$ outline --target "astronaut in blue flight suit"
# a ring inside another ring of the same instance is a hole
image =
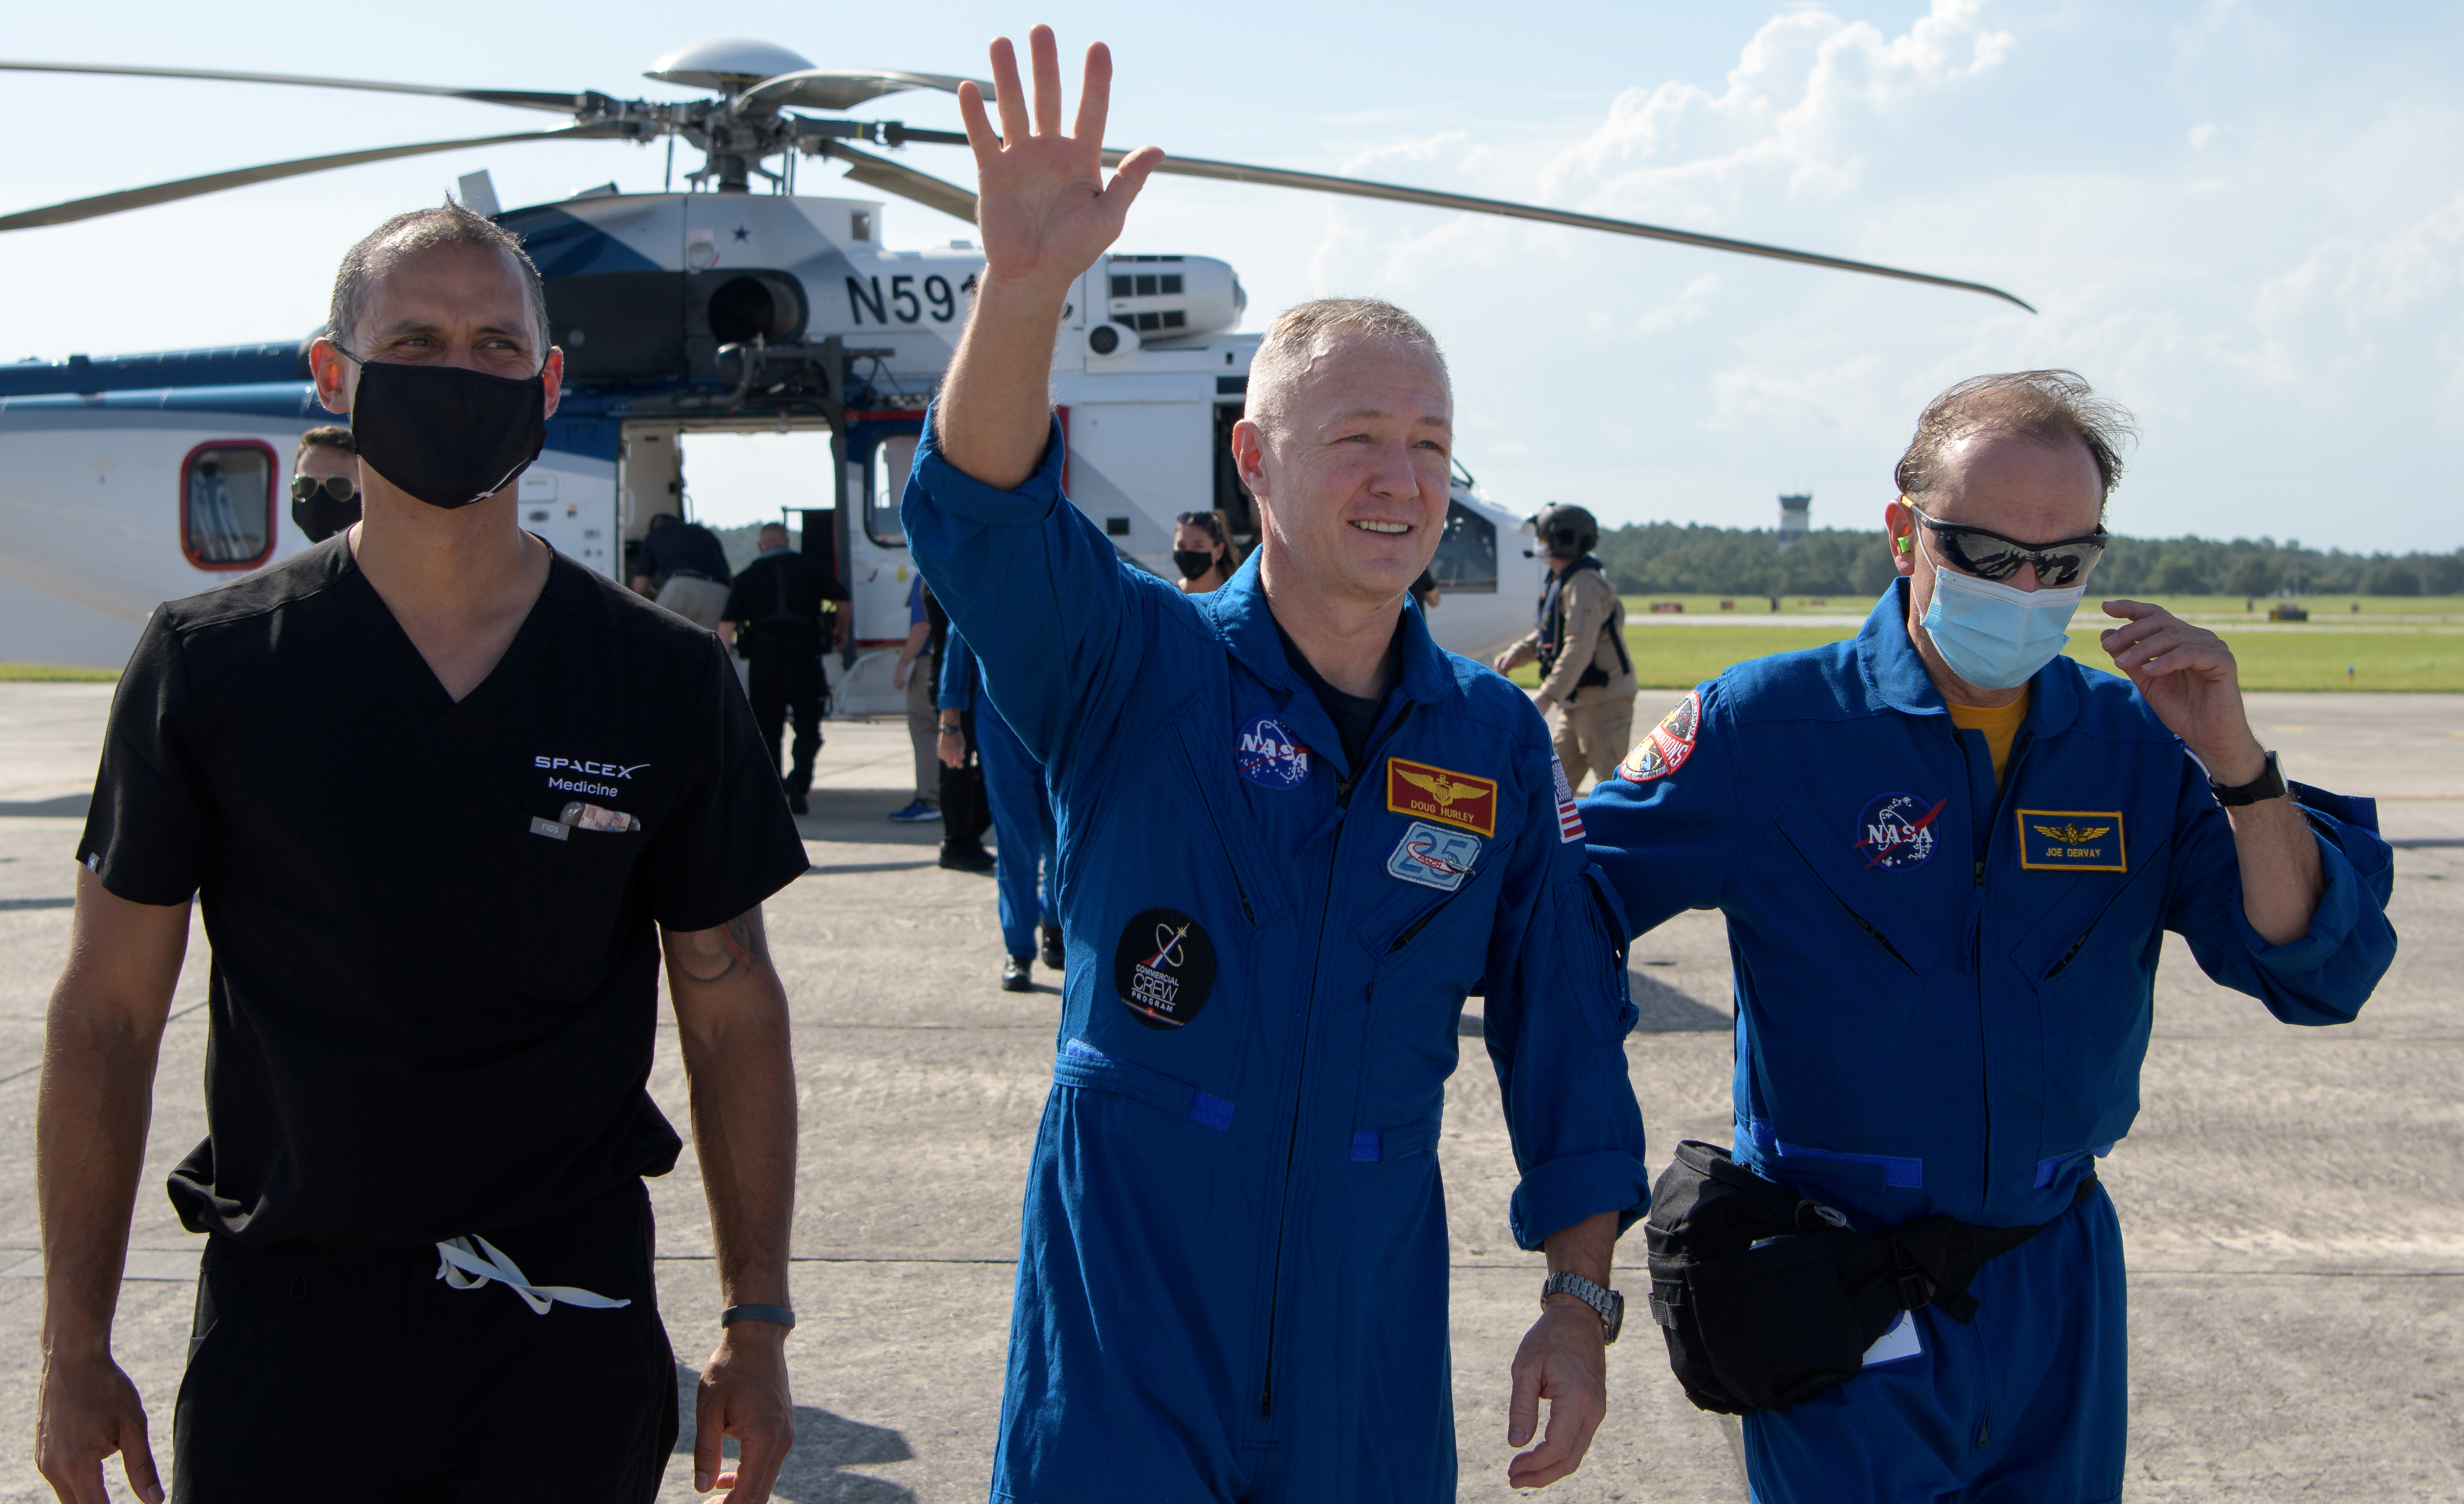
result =
[[[1859,1376],[1803,1404],[1746,1416],[1749,1476],[1758,1504],[1824,1500],[2089,1502],[2121,1495],[2126,1410],[2123,1259],[2112,1202],[2086,1179],[2134,1120],[2162,932],[2182,934],[2204,972],[2295,1025],[2350,1021],[2392,960],[2391,863],[2369,803],[2283,782],[2244,718],[2232,655],[2220,639],[2144,602],[2111,601],[2102,646],[2125,679],[2057,655],[2096,557],[2126,418],[2067,372],[2028,372],[1964,382],[1929,407],[1897,476],[1902,494],[1885,514],[1900,575],[1853,642],[1743,663],[1686,696],[1583,807],[1593,844],[1637,934],[1691,906],[1726,913],[1736,974],[1735,1158],[1878,1231],[1939,1213],[1980,1227],[2043,1228],[1980,1272],[1972,1325],[1926,1305],[1875,1345]]]
[[[901,513],[915,560],[982,662],[991,701],[1049,775],[1068,961],[1054,1074],[1032,1161],[992,1495],[1021,1501],[1435,1500],[1455,1495],[1446,1216],[1435,1152],[1464,996],[1478,990],[1520,1174],[1508,1216],[1520,1246],[1548,1251],[1549,1292],[1515,1360],[1507,1439],[1524,1446],[1545,1397],[1549,1430],[1508,1475],[1537,1485],[1573,1471],[1603,1411],[1613,1243],[1648,1199],[1640,1117],[1626,1074],[1622,920],[1585,857],[1573,803],[1529,700],[1485,668],[1439,650],[1405,597],[1443,532],[1452,406],[1441,357],[1418,322],[1385,303],[1312,303],[1280,317],[1254,358],[1234,455],[1264,514],[1264,545],[1221,589],[1192,597],[1130,565],[1060,491],[1064,448],[1046,398],[1056,330],[1074,280],[1111,241],[1156,152],[1133,153],[1106,188],[1098,157],[1110,60],[1091,49],[1077,137],[1061,136],[1052,33],[1038,27],[1035,127],[1007,41],[994,45],[1001,140],[970,84],[959,95],[978,160],[987,273],[917,454]]]
[[[1056,825],[1044,784],[1043,768],[983,695],[979,662],[960,632],[953,627],[938,672],[939,755],[946,765],[961,767],[967,749],[959,715],[970,712],[999,852],[996,867],[997,907],[1005,951],[1002,987],[1014,991],[1031,990],[1032,963],[1039,954],[1055,973],[1062,970],[1061,935],[1053,889],[1056,861]]]

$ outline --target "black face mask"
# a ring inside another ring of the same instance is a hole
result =
[[[515,479],[542,451],[545,436],[544,374],[522,379],[499,377],[455,366],[363,362],[350,417],[356,450],[362,460],[412,497],[441,508],[457,508],[482,500]]]
[[[1182,578],[1192,580],[1200,578],[1214,567],[1217,556],[1212,550],[1176,548],[1172,553],[1173,560]]]
[[[292,513],[295,522],[312,542],[320,542],[348,528],[361,519],[361,504],[354,486],[346,477],[331,477],[321,481],[298,476],[292,484]]]

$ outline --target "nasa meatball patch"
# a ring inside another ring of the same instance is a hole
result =
[[[1263,715],[1248,721],[1240,731],[1236,746],[1236,767],[1241,776],[1255,785],[1276,791],[1291,790],[1306,784],[1311,772],[1310,750],[1296,740],[1279,720]]]
[[[1690,691],[1646,737],[1637,743],[1617,768],[1619,776],[1634,783],[1648,782],[1677,771],[1693,752],[1701,730],[1702,711],[1700,691]]]
[[[1947,799],[1928,802],[1907,792],[1885,792],[1871,799],[1859,817],[1855,849],[1865,860],[1866,868],[1894,873],[1915,871],[1929,862],[1939,841],[1933,824],[1947,804]]]
[[[1115,944],[1114,969],[1116,994],[1142,1025],[1158,1029],[1174,1029],[1186,1026],[1206,1006],[1217,975],[1217,959],[1207,935],[1191,917],[1167,907],[1142,911],[1126,923]]]

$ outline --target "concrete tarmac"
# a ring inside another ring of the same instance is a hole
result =
[[[2209,984],[2178,940],[2167,940],[2139,1124],[2102,1169],[2122,1214],[2133,1272],[2131,1499],[2457,1500],[2464,1488],[2464,696],[2253,695],[2253,716],[2294,777],[2381,799],[2386,832],[2400,842],[2395,909],[2403,954],[2359,1023],[2317,1031],[2277,1026],[2256,1003]],[[793,1002],[803,1142],[793,1239],[799,1444],[777,1495],[790,1501],[965,1503],[985,1496],[1017,1250],[1020,1187],[1049,1077],[1058,994],[1002,994],[990,882],[934,866],[938,830],[884,821],[912,792],[903,724],[831,724],[806,835],[815,870],[770,903],[769,932]],[[0,685],[0,1501],[50,1497],[31,1465],[41,1306],[32,1135],[44,1005],[64,955],[75,852],[108,699],[107,685]],[[1513,1173],[1490,1072],[1468,1036],[1441,1143],[1456,1272],[1451,1316],[1463,1499],[1504,1498],[1506,1365],[1534,1312],[1541,1261],[1513,1248],[1503,1214]],[[199,1240],[181,1230],[160,1188],[169,1166],[201,1138],[206,939],[196,929],[166,1034],[117,1332],[117,1354],[145,1397],[162,1460],[188,1333]],[[1642,938],[1633,952],[1643,1023],[1627,1049],[1658,1163],[1685,1137],[1728,1139],[1729,965],[1718,917],[1695,914]],[[1683,1400],[1640,1304],[1639,1240],[1629,1240],[1629,1338],[1611,1350],[1612,1410],[1583,1471],[1546,1495],[1568,1500],[1742,1500],[1730,1431]],[[651,1189],[660,1220],[661,1297],[684,1388],[717,1335],[707,1221],[692,1152]],[[652,1089],[672,1120],[687,1121],[672,1027],[663,1028]],[[295,1489],[271,1459],[264,1497],[351,1497],[350,1487]],[[679,1452],[661,1497],[691,1499],[689,1455]]]

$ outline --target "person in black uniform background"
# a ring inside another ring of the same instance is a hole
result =
[[[181,1504],[328,1495],[379,1504],[482,1497],[649,1504],[680,1429],[673,1357],[661,1314],[648,1177],[668,1172],[682,1144],[646,1088],[658,1046],[662,955],[687,1080],[720,1297],[693,1313],[722,1329],[696,1393],[695,1484],[765,1501],[795,1431],[785,1358],[797,1103],[785,996],[766,948],[760,904],[809,865],[720,643],[520,530],[515,496],[561,392],[539,275],[511,232],[452,204],[390,219],[342,258],[328,329],[310,348],[319,400],[353,422],[364,506],[357,527],[225,586],[155,609],[117,688],[76,874],[75,938],[46,1019],[36,1145],[45,1287],[35,1464],[62,1500],[103,1499],[102,1459],[120,1452],[133,1493],[162,1504],[139,1390],[112,1360],[110,1340],[160,1045],[198,904],[211,938],[205,1139],[170,1173],[167,1190],[185,1227],[205,1236],[193,1333],[171,1426]],[[341,811],[300,768],[347,764],[355,798]]]
[[[632,565],[631,585],[635,591],[706,628],[716,629],[733,577],[717,536],[697,522],[680,521],[669,513],[652,516],[646,535],[637,547]]]
[[[845,646],[847,619],[832,606],[850,597],[831,573],[791,547],[785,526],[770,522],[758,532],[759,554],[733,582],[720,624],[749,665],[748,693],[754,716],[774,762],[778,759],[782,732],[792,713],[794,735],[792,764],[784,778],[791,811],[805,814],[815,760],[823,740],[819,725],[828,688],[823,663],[825,614],[831,619],[830,646]]]

